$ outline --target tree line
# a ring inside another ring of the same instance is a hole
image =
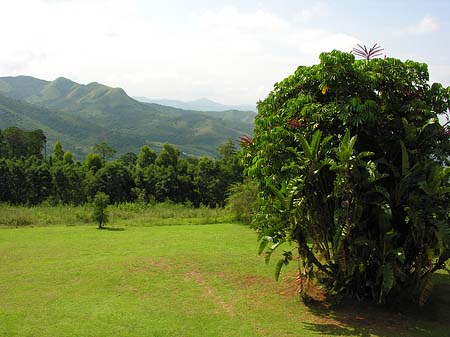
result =
[[[108,194],[111,203],[115,203],[135,201],[148,202],[172,201],[178,203],[189,203],[195,206],[206,205],[211,207],[224,206],[229,188],[233,184],[242,182],[242,168],[239,162],[239,155],[231,139],[218,149],[219,155],[218,159],[208,158],[181,157],[179,150],[174,145],[164,144],[162,150],[158,153],[147,145],[142,146],[139,153],[128,152],[113,160],[109,160],[115,152],[107,143],[97,144],[83,161],[75,161],[70,151],[64,151],[62,144],[58,141],[55,145],[51,156],[44,155],[46,138],[42,130],[26,131],[16,128],[8,128],[0,132],[0,202],[15,204],[35,205],[43,202],[69,204],[80,204],[90,201],[98,191]]]

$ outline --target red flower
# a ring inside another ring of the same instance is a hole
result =
[[[239,138],[240,140],[241,146],[250,146],[254,144],[253,139],[246,135],[244,135]]]
[[[295,119],[289,119],[287,123],[289,124],[291,128],[295,129],[301,127],[305,127],[305,123],[301,123],[299,120]]]
[[[291,119],[287,122],[292,128],[296,128],[300,127],[300,122],[296,119]]]

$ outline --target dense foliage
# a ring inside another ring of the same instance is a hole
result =
[[[21,152],[22,156],[12,155],[7,142],[2,143],[0,157],[0,202],[31,205],[47,202],[51,204],[82,204],[93,198],[98,191],[109,195],[110,202],[115,203],[131,201],[148,202],[169,200],[174,202],[187,203],[196,206],[205,205],[213,207],[224,205],[229,187],[242,181],[242,169],[239,163],[238,154],[231,140],[219,148],[219,159],[182,157],[179,150],[170,144],[164,144],[159,154],[144,144],[139,154],[126,153],[117,160],[107,161],[114,151],[107,143],[101,143],[93,149],[98,153],[89,153],[83,163],[74,160],[71,151],[65,151],[60,141],[55,144],[52,155],[45,159],[41,147],[37,153],[30,151]],[[26,132],[15,128],[17,134],[34,135],[43,133],[40,131]],[[10,133],[8,129],[0,133],[8,139]],[[41,136],[35,141],[41,144]]]
[[[42,130],[38,129],[33,131],[28,131],[20,129],[16,127],[10,127],[0,131],[0,157],[11,158],[17,158],[35,156],[41,159],[45,149],[46,141],[46,137]]]
[[[295,242],[301,266],[300,286],[314,276],[332,294],[346,294],[380,303],[404,294],[411,294],[422,304],[430,293],[432,283],[431,274],[442,268],[450,256],[450,177],[449,158],[450,150],[449,129],[439,123],[438,116],[448,113],[450,102],[450,89],[436,83],[429,86],[427,64],[389,59],[356,60],[352,54],[334,51],[320,55],[320,64],[308,67],[300,66],[293,75],[274,85],[274,90],[258,106],[254,139],[244,139],[248,173],[258,181],[262,191],[260,199],[261,206],[255,224],[261,241],[260,252],[265,251],[268,259],[275,248],[286,241]],[[293,258],[293,251],[285,251],[276,268],[277,278],[281,268]]]

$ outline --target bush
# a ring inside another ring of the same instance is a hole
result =
[[[239,184],[235,184],[231,186],[229,191],[230,193],[227,199],[227,208],[231,211],[234,216],[235,220],[239,221],[245,224],[250,224],[256,213],[257,208],[258,188],[257,184],[250,180],[247,180],[243,183]]]
[[[254,139],[244,139],[247,173],[258,182],[262,192],[260,198],[261,206],[254,226],[261,240],[260,253],[265,250],[268,259],[275,248],[286,241],[295,242],[302,266],[302,279],[316,277],[331,294],[344,294],[381,303],[405,294],[414,294],[414,299],[423,304],[430,293],[433,272],[443,268],[450,255],[450,172],[448,155],[450,151],[449,130],[438,123],[438,115],[447,113],[450,103],[450,89],[438,84],[428,85],[428,70],[425,64],[388,58],[356,61],[352,54],[334,51],[320,54],[320,64],[308,67],[300,66],[295,73],[276,85],[266,99],[258,104],[259,113],[255,122]],[[293,258],[293,251],[285,251],[276,268],[277,278],[282,267]]]

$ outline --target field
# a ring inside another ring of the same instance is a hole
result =
[[[193,336],[245,336],[448,336],[450,329],[450,277],[445,274],[436,275],[435,291],[427,305],[423,309],[407,312],[384,312],[375,307],[349,305],[333,310],[317,305],[305,306],[294,292],[295,265],[283,273],[283,279],[278,283],[273,280],[274,263],[265,266],[264,259],[256,254],[257,246],[255,233],[247,227],[230,222],[227,213],[222,210],[193,210],[187,207],[169,205],[140,209],[130,205],[112,209],[112,222],[108,230],[98,230],[89,222],[87,209],[63,207],[17,208],[6,206],[0,206],[0,308],[0,336]]]

